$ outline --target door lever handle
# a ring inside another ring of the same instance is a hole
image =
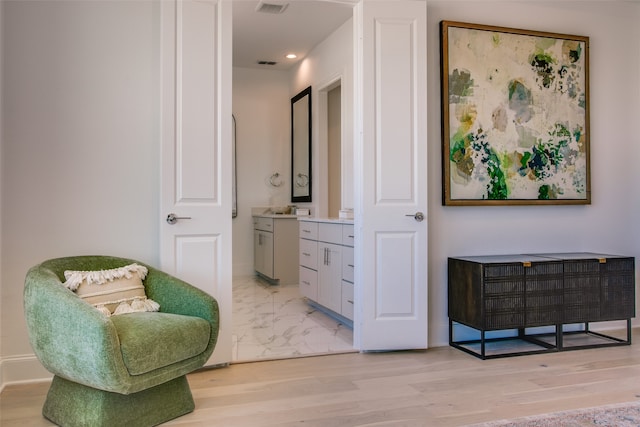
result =
[[[408,217],[412,217],[418,222],[422,222],[424,219],[424,214],[421,212],[417,212],[414,214],[410,214],[404,215]]]
[[[183,219],[191,219],[191,217],[179,217],[174,213],[169,213],[166,218],[166,222],[171,225],[172,225],[178,222],[178,220]]]

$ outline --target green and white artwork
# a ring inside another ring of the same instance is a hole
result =
[[[443,204],[590,204],[588,93],[588,38],[443,21],[441,25],[442,46],[443,124]]]

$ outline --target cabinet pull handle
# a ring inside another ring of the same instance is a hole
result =
[[[352,300],[347,300],[348,303],[353,304],[354,304],[354,301]]]
[[[309,253],[303,252],[302,254],[305,256],[309,257],[312,255]]]
[[[353,268],[354,268],[354,265],[352,264],[348,264],[348,267]]]
[[[311,284],[307,281],[302,281],[302,283],[306,285],[310,285]]]

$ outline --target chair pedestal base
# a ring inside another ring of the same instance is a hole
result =
[[[154,426],[178,417],[193,411],[195,406],[186,376],[179,377],[166,383],[135,393],[127,395],[99,390],[76,383],[54,376],[53,381],[48,393],[43,409],[43,416],[56,424],[67,427],[86,426],[96,427],[101,426]]]

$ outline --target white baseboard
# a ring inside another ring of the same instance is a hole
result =
[[[6,385],[20,383],[51,381],[53,375],[44,368],[34,354],[26,355],[20,355],[2,358],[0,360],[0,393]]]

